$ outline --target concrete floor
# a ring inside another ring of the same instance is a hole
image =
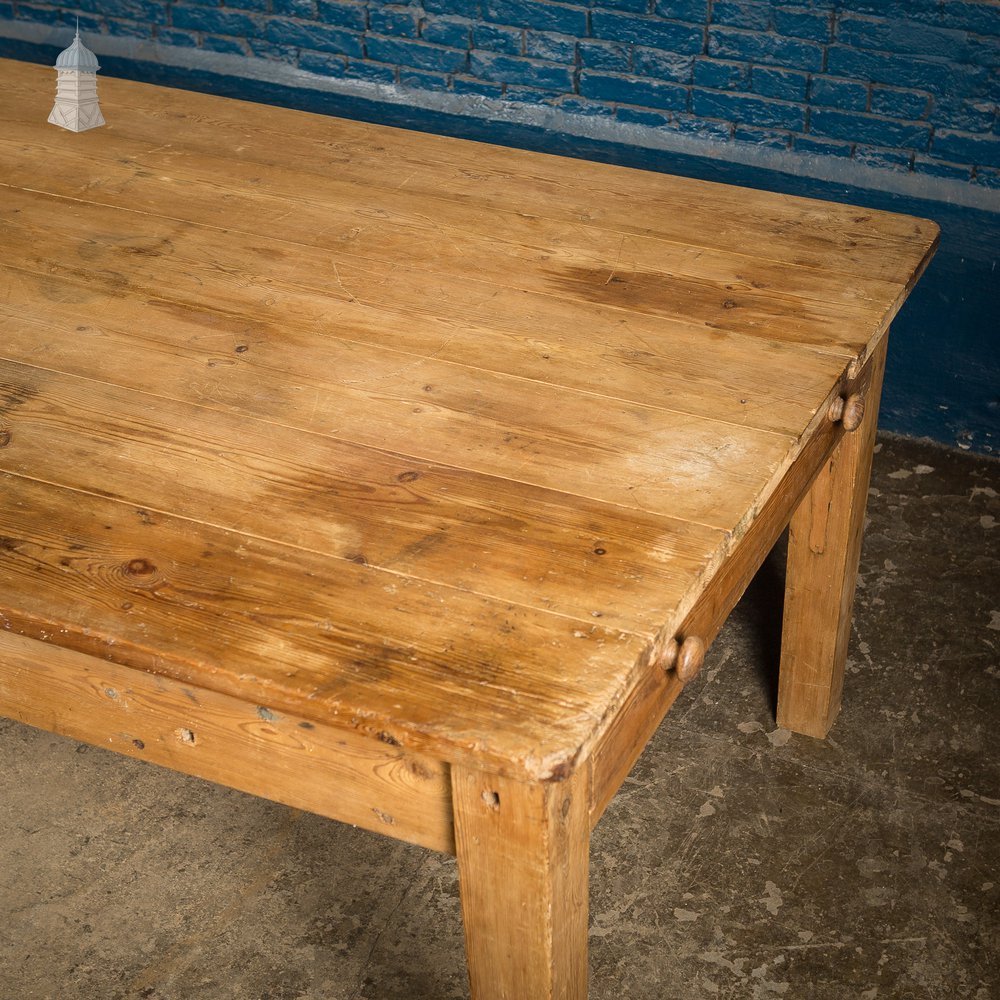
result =
[[[818,742],[774,728],[773,697],[781,557],[775,552],[713,648],[703,673],[684,693],[594,833],[591,878],[591,992],[592,1000],[722,998],[840,1000],[1000,998],[1000,463],[903,440],[880,439],[843,712],[829,740]],[[0,996],[5,1000],[360,1000],[364,998],[447,1000],[468,995],[454,860],[0,720]]]

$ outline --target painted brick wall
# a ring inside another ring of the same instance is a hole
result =
[[[522,0],[432,0],[403,4],[364,0],[69,0],[64,4],[23,0],[0,0],[0,18],[70,25],[79,14],[81,31],[152,38],[161,44],[281,61],[323,76],[555,106],[571,114],[597,116],[714,139],[848,158],[869,165],[1000,188],[1000,0],[800,0],[784,3],[761,0],[598,0],[589,4]]]

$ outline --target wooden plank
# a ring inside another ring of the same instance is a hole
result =
[[[315,268],[304,265],[298,274],[313,272],[364,302],[385,283],[387,270],[395,282],[399,270],[463,281],[448,297],[461,298],[464,290],[480,299],[497,286],[549,295],[558,299],[684,322],[695,316],[703,327],[806,344],[817,350],[856,355],[864,348],[869,330],[890,322],[884,312],[900,298],[901,286],[884,283],[878,299],[857,298],[848,302],[824,302],[783,292],[777,273],[768,283],[742,273],[728,281],[665,273],[643,267],[627,252],[622,235],[605,258],[509,244],[509,252],[485,239],[470,242],[426,216],[423,227],[407,227],[367,217],[375,208],[356,209],[356,190],[345,185],[325,198],[315,190],[303,201],[301,177],[290,177],[285,193],[269,194],[250,185],[224,188],[209,170],[188,177],[173,168],[168,184],[154,171],[122,163],[117,159],[89,161],[83,173],[74,151],[54,151],[47,162],[43,181],[37,177],[34,149],[10,154],[4,173],[9,182],[100,205],[282,241],[320,250]],[[158,255],[168,255],[172,248],[159,242]],[[210,242],[213,234],[199,233],[199,240]],[[54,209],[57,224],[65,209]],[[382,275],[382,282],[371,275],[372,267]],[[521,235],[524,242],[533,239],[530,231]],[[142,263],[130,261],[126,273]]]
[[[826,269],[863,278],[876,277],[903,282],[909,277],[906,249],[926,242],[933,223],[908,217],[654,173],[598,163],[575,160],[570,181],[565,158],[233,101],[225,104],[210,96],[185,92],[183,112],[167,90],[103,77],[102,86],[119,113],[105,133],[129,135],[147,121],[159,127],[159,144],[199,128],[212,137],[217,149],[266,165],[283,165],[293,158],[313,164],[318,173],[334,173],[365,189],[394,184],[422,200],[445,197],[475,206],[649,235],[669,240]],[[16,121],[36,120],[37,90],[47,78],[44,69],[5,62],[0,68]],[[99,149],[110,140],[88,132],[82,142],[86,149]],[[182,138],[174,149],[185,149]]]
[[[746,522],[745,529],[732,540],[723,563],[678,626],[669,625],[661,635],[699,636],[708,647],[723,625],[828,458],[845,435],[841,425],[831,422],[823,411],[805,437],[801,451],[761,510]],[[635,683],[621,703],[595,731],[592,754],[593,770],[592,825],[596,823],[682,688],[674,672],[666,673],[653,662],[636,674]],[[880,366],[885,350],[884,341],[854,380],[845,380],[830,393],[829,402],[841,395],[859,393],[872,397],[880,388]]]
[[[585,765],[569,780],[547,783],[522,783],[463,768],[453,768],[456,839],[463,916],[472,1000],[586,1000],[587,988],[588,873],[589,869],[588,770]]]
[[[0,426],[8,436],[0,454],[1,470],[310,550],[320,554],[571,617],[585,623],[652,634],[669,617],[723,541],[722,532],[672,518],[656,516],[342,442],[268,422],[124,390],[106,384],[0,361]],[[122,363],[153,378],[143,383],[151,390],[164,385],[155,362],[134,351]],[[113,373],[110,354],[82,338],[97,375]],[[334,412],[334,406],[317,404],[316,394],[291,393],[311,415]],[[283,389],[268,379],[269,393]],[[535,520],[529,524],[524,511],[532,510]]]
[[[488,763],[493,770],[537,779],[562,775],[572,768],[603,704],[613,700],[648,642],[644,637],[481,597],[247,536],[0,473],[0,628],[294,715],[375,738],[385,733],[410,752],[445,760]]]
[[[0,630],[0,714],[53,732],[302,809],[437,850],[454,853],[449,767],[432,759],[412,754],[386,743],[227,696]]]
[[[279,380],[261,381],[251,369],[235,365],[219,375],[205,401],[212,405],[220,396],[238,400],[246,413],[268,423],[252,426],[262,449],[286,447],[292,450],[273,453],[292,460],[301,434],[288,434],[287,428],[315,431],[329,438],[474,473],[728,530],[742,517],[772,473],[780,467],[794,441],[787,437],[717,421],[607,400],[599,407],[586,395],[542,384],[449,367],[430,361],[373,377],[371,383],[329,382],[304,393]],[[124,412],[142,421],[137,409],[171,409],[164,401],[135,398],[135,392],[9,362],[1,362],[4,378],[15,398],[36,396],[47,385],[89,407],[94,421],[104,412]],[[196,397],[198,390],[176,366],[137,366],[137,351],[99,360],[108,372],[126,368],[149,394]],[[172,410],[186,421],[174,430],[177,438],[196,437],[207,418],[201,410]],[[218,444],[243,452],[246,429],[240,434],[237,421],[235,435]],[[308,467],[290,473],[294,483],[309,482]],[[18,412],[32,413],[19,403]]]
[[[851,631],[852,610],[861,546],[885,356],[885,343],[872,358],[873,375],[865,395],[866,409],[862,425],[852,433],[844,434],[790,520],[777,713],[779,726],[824,739],[840,710],[845,667]]]

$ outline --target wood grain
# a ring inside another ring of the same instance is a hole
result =
[[[370,739],[237,699],[63,648],[51,642],[28,639],[0,629],[0,713],[24,723],[325,816],[445,852],[454,853],[449,769],[430,758],[409,754],[391,745],[391,737]]]

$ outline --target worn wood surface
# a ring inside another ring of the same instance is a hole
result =
[[[584,765],[568,780],[547,783],[521,782],[459,767],[453,769],[455,831],[468,965],[473,998],[482,1000],[585,1000],[587,993],[587,961],[589,834],[588,766]]]
[[[840,710],[845,666],[851,629],[851,610],[856,584],[885,355],[884,343],[872,357],[872,379],[864,395],[864,416],[851,432],[846,408],[842,420],[846,431],[790,520],[777,713],[780,726],[817,737],[825,737]]]
[[[389,735],[375,741],[344,729],[321,725],[251,703],[68,649],[49,641],[37,641],[0,630],[0,714],[107,749],[421,845],[450,853],[454,847],[449,767],[393,746]]]
[[[564,778],[601,747],[607,789],[634,750],[611,749],[616,731],[638,744],[662,705],[649,651],[696,620],[709,642],[753,560],[737,556],[748,536],[764,544],[821,463],[837,433],[824,418],[834,394],[856,379],[936,244],[936,227],[922,220],[607,166],[556,158],[102,78],[108,127],[77,135],[46,126],[50,69],[0,61],[0,416],[0,619],[8,630],[320,724],[391,738],[407,751],[523,779]],[[615,727],[627,707],[643,718]]]

